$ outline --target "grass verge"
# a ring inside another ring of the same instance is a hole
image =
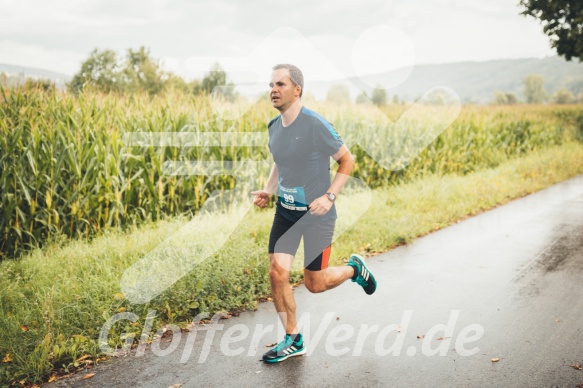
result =
[[[123,344],[122,332],[140,335],[148,309],[156,310],[154,329],[170,322],[179,324],[187,322],[199,312],[255,308],[258,299],[269,294],[268,267],[266,249],[273,209],[250,211],[222,249],[149,303],[142,305],[132,305],[121,295],[119,281],[123,271],[184,225],[188,220],[180,219],[148,225],[126,232],[111,231],[91,241],[57,241],[18,260],[0,262],[0,384],[36,382],[45,381],[58,373],[67,373],[99,360],[101,352],[97,343],[99,332],[107,319],[117,312],[133,312],[139,316],[138,322],[123,321],[114,325],[109,338],[111,347]],[[568,143],[561,146],[533,152],[519,159],[509,161],[493,169],[479,171],[463,176],[429,176],[383,190],[371,191],[370,208],[334,242],[332,264],[339,264],[352,253],[370,254],[384,251],[478,213],[583,173],[583,144]],[[342,204],[357,203],[363,194],[343,195],[339,200],[339,215],[343,216]],[[229,213],[208,219],[214,223],[230,223]],[[298,270],[292,277],[296,281],[302,278]]]

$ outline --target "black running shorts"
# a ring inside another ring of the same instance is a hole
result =
[[[318,271],[327,268],[330,255],[331,244],[333,236],[336,219],[321,220],[313,222],[292,222],[276,212],[270,234],[268,253],[286,253],[295,256],[301,240],[302,236],[304,237],[304,268],[313,271]]]

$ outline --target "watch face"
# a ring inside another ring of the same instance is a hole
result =
[[[327,193],[328,198],[333,202],[334,202],[336,198],[335,194],[331,193]]]

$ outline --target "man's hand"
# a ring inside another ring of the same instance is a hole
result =
[[[265,208],[266,207],[268,203],[270,198],[270,194],[267,191],[261,190],[257,191],[250,192],[252,193],[250,194],[254,195],[253,202],[255,205],[261,208]]]
[[[322,196],[317,198],[308,206],[309,208],[310,214],[319,216],[323,216],[324,215],[329,211],[333,204],[327,197],[328,196],[324,195]]]

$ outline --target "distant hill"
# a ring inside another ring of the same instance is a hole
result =
[[[27,78],[38,79],[46,79],[51,81],[61,88],[65,87],[65,83],[69,81],[72,77],[66,74],[51,71],[42,69],[25,67],[21,66],[5,64],[0,64],[0,74],[4,73],[11,78],[12,82],[23,83]]]
[[[496,60],[481,62],[462,62],[443,64],[428,64],[415,66],[410,76],[403,84],[391,89],[386,89],[390,100],[395,94],[402,100],[411,101],[420,96],[429,89],[436,86],[447,86],[456,91],[464,103],[486,103],[492,101],[497,91],[511,92],[516,94],[519,99],[524,99],[523,92],[523,79],[530,74],[539,74],[543,76],[545,81],[545,88],[550,95],[564,86],[569,89],[576,95],[583,92],[583,63],[573,61],[569,62],[556,56],[539,59],[535,58]],[[367,76],[365,78],[366,83],[357,78],[349,78],[351,85],[344,80],[311,83],[306,90],[312,93],[319,99],[325,98],[328,90],[333,84],[343,83],[349,86],[353,100],[362,89],[370,96],[372,91],[371,85],[386,85],[395,73],[403,70],[396,70],[392,72]]]
[[[535,58],[517,59],[505,59],[480,62],[461,62],[441,64],[423,64],[415,66],[410,76],[403,84],[387,90],[388,98],[392,99],[396,94],[400,100],[412,101],[434,86],[447,86],[456,91],[464,103],[487,103],[493,101],[496,91],[511,92],[523,101],[523,79],[530,74],[539,74],[544,77],[546,91],[551,94],[563,87],[570,89],[575,96],[583,92],[583,63],[574,61],[569,62],[558,56],[553,56],[540,59]],[[349,87],[353,101],[361,91],[366,91],[370,97],[373,88],[369,85],[386,85],[402,69],[391,72],[366,76],[364,82],[358,78],[322,82],[306,80],[306,91],[319,99],[325,99],[329,89],[333,84],[344,83]],[[71,75],[40,69],[12,65],[0,64],[0,73],[5,73],[23,82],[27,78],[48,79],[54,82],[60,87],[64,87],[66,82],[70,81]]]

